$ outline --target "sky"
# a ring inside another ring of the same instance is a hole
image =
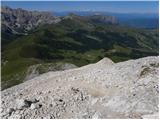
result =
[[[12,8],[22,8],[28,10],[49,11],[54,11],[58,12],[67,11],[101,11],[119,13],[158,13],[158,1],[4,1],[0,4],[3,6],[8,6]]]

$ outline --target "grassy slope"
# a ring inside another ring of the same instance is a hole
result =
[[[23,36],[18,38],[12,42],[7,45],[3,50],[2,55],[2,89],[15,85],[22,82],[25,76],[26,71],[29,66],[41,63],[55,63],[60,61],[65,63],[66,62],[72,63],[78,66],[80,66],[95,62],[106,56],[110,58],[116,62],[127,60],[133,58],[137,58],[152,55],[158,55],[158,30],[145,30],[126,28],[118,26],[112,25],[97,25],[97,24],[80,21],[79,19],[67,20],[67,19],[56,25],[47,25],[41,26],[34,30],[29,32],[31,33],[27,36]]]

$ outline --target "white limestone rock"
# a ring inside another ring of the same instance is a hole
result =
[[[2,91],[2,99],[2,103],[1,118],[21,118],[25,119],[48,118],[96,118],[117,118],[121,119],[132,118],[148,118],[158,119],[158,114],[157,114],[159,110],[158,106],[159,100],[159,85],[158,66],[159,64],[158,57],[146,57],[135,60],[131,60],[117,63],[113,63],[110,59],[106,58],[103,59],[97,63],[88,65],[78,68],[63,71],[51,72],[46,73],[23,83],[7,89]],[[13,107],[11,106],[16,106],[17,109],[12,110],[9,115],[7,109]]]

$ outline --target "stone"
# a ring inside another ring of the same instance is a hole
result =
[[[10,116],[14,110],[15,112],[15,109],[13,108],[9,108],[7,111]]]
[[[157,111],[156,113],[145,115],[142,116],[143,119],[158,119],[159,117],[159,113]]]
[[[17,109],[21,109],[25,108],[30,107],[30,106],[32,102],[24,99],[17,99],[16,102],[16,107]]]
[[[36,105],[35,104],[31,104],[30,108],[33,110],[34,109],[36,109]]]
[[[32,103],[30,107],[32,110],[37,109],[39,109],[42,105],[36,103]]]
[[[92,119],[98,119],[99,117],[99,116],[96,112],[92,117]]]

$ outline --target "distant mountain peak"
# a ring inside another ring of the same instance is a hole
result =
[[[50,24],[59,22],[60,20],[59,18],[52,15],[51,13],[47,12],[30,11],[25,10],[21,8],[13,9],[7,6],[3,6],[1,10],[2,21],[2,25],[7,27],[3,27],[3,28],[7,28],[8,30],[8,28],[12,30],[12,32],[17,33],[25,33],[35,27],[41,24]],[[3,31],[5,31],[4,29]]]

